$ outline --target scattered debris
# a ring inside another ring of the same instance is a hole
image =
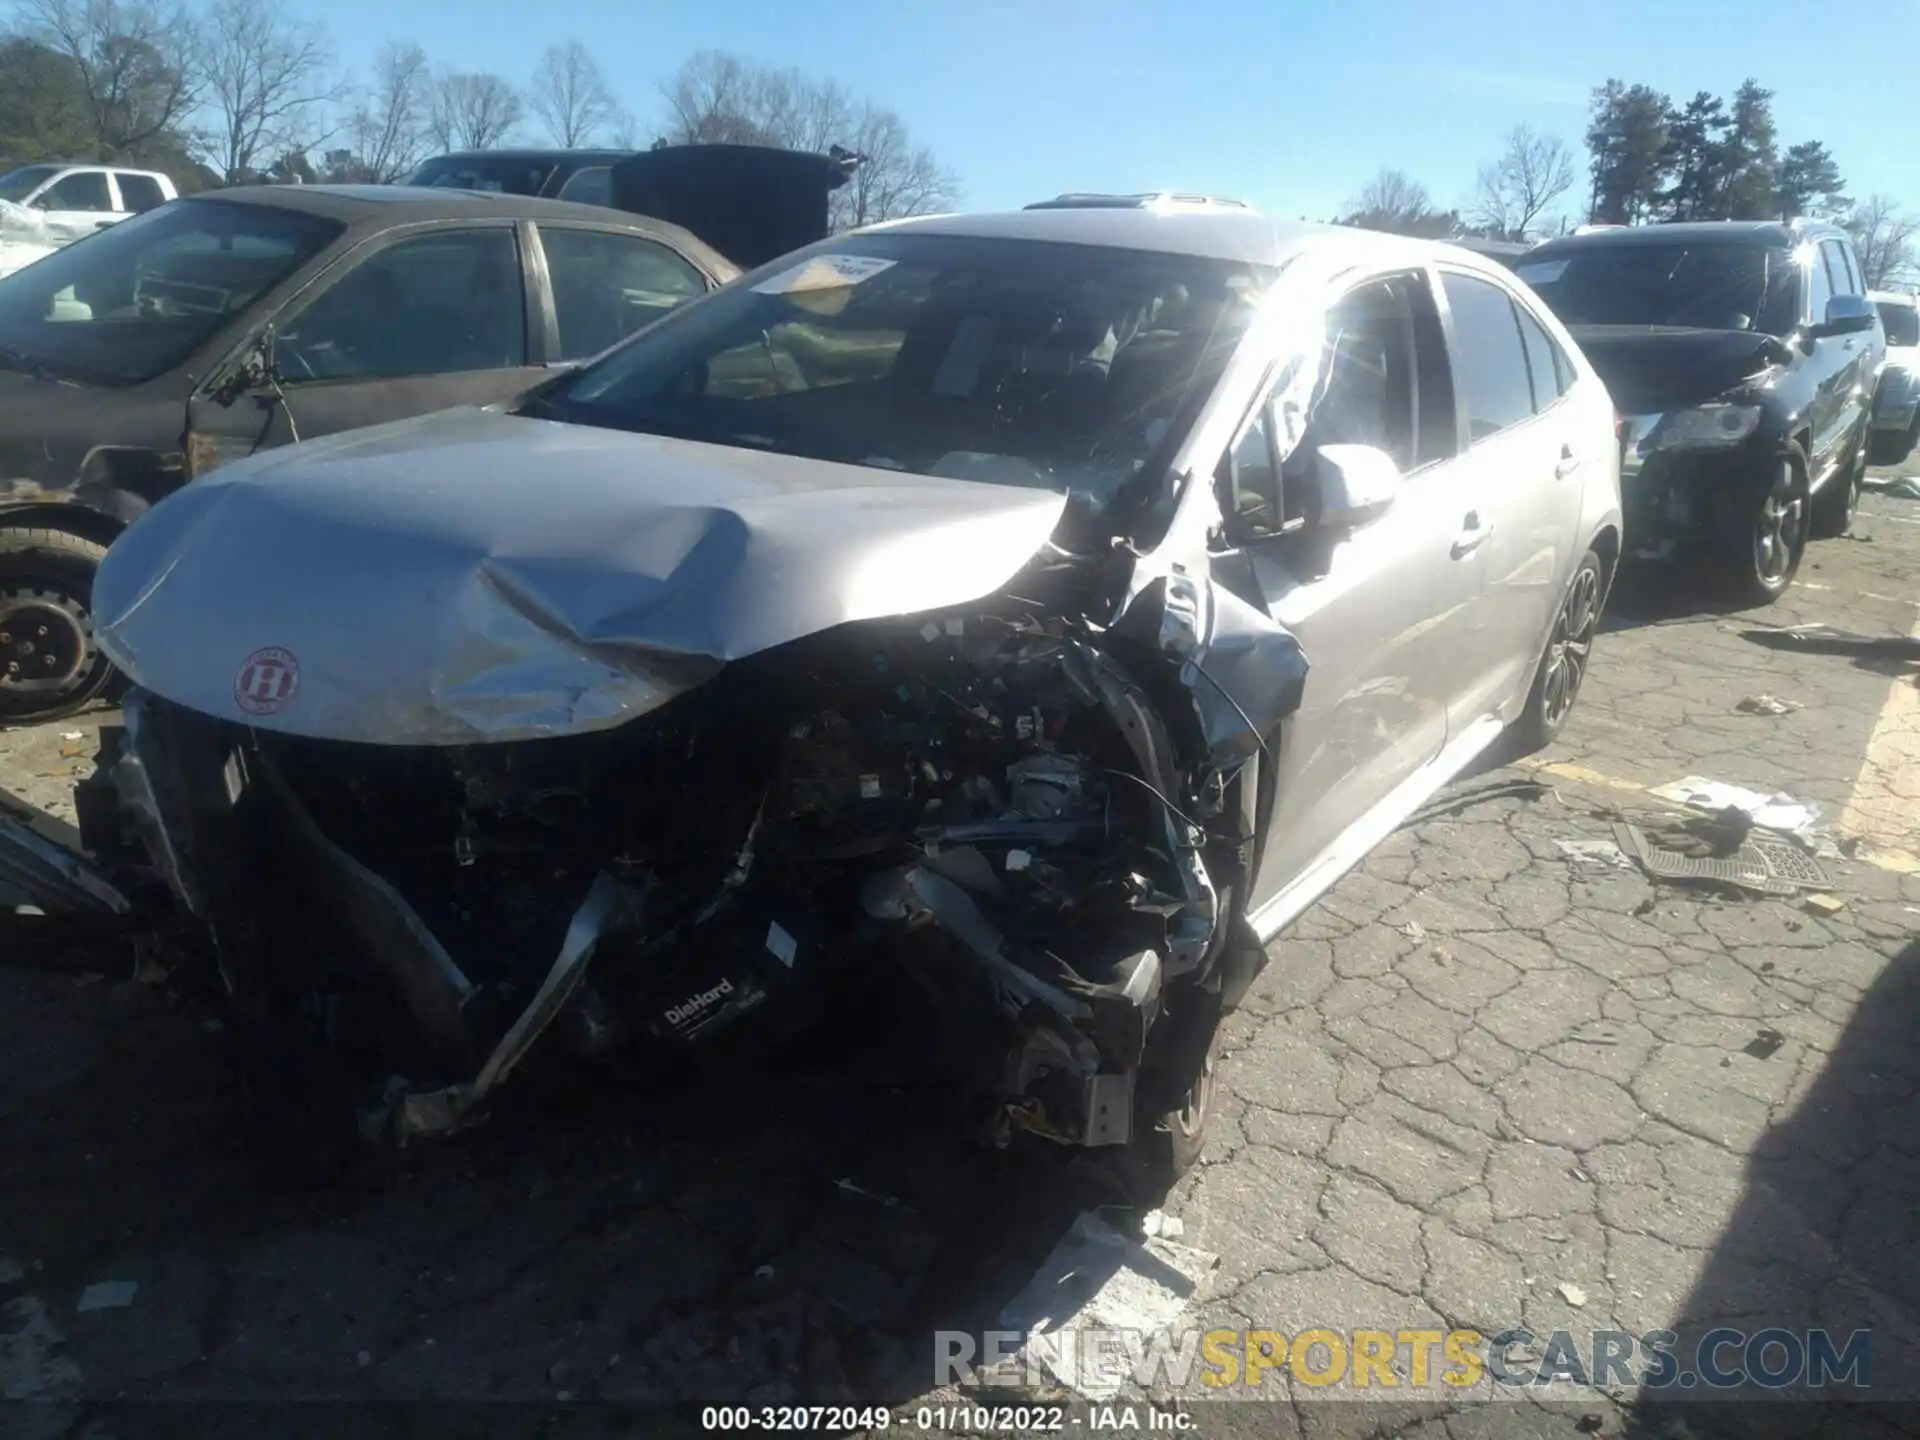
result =
[[[1666,844],[1633,824],[1622,824],[1615,827],[1622,849],[1633,856],[1650,878],[1665,882],[1720,884],[1763,895],[1788,896],[1803,888],[1823,889],[1832,882],[1817,861],[1786,841],[1753,831],[1733,847],[1720,847],[1721,853],[1690,854]]]
[[[1744,698],[1735,707],[1736,711],[1750,714],[1774,716],[1786,715],[1804,708],[1799,702],[1784,700],[1765,693]]]
[[[1764,1060],[1771,1058],[1785,1043],[1786,1037],[1780,1032],[1767,1028],[1762,1028],[1748,1044],[1742,1047],[1742,1053],[1757,1059]]]
[[[69,742],[84,740],[84,732],[76,730],[71,731],[65,731],[60,733],[60,740]]]
[[[1184,1224],[1179,1218],[1167,1215],[1161,1209],[1154,1209],[1143,1217],[1142,1228],[1145,1235],[1152,1237],[1179,1238],[1184,1232]]]
[[[1897,635],[1871,636],[1819,624],[1808,624],[1790,627],[1741,629],[1737,633],[1751,642],[1775,649],[1793,649],[1809,653],[1914,660],[1920,660],[1920,637]]]
[[[1417,943],[1424,943],[1427,938],[1427,933],[1422,925],[1416,921],[1410,920],[1400,928],[1401,933]]]
[[[1577,864],[1594,864],[1611,868],[1633,870],[1636,864],[1615,842],[1608,840],[1556,840],[1556,845],[1568,860]]]
[[[364,1349],[357,1352],[355,1359],[357,1365],[361,1368],[366,1368],[370,1366],[372,1362],[372,1357],[370,1352]]]
[[[1823,893],[1813,893],[1804,897],[1803,902],[1805,908],[1818,914],[1831,916],[1844,910],[1845,902],[1834,896]]]
[[[1077,1345],[1077,1331],[1108,1329],[1137,1333],[1168,1332],[1198,1299],[1219,1258],[1161,1237],[1131,1238],[1090,1211],[1083,1212],[1031,1279],[999,1314],[999,1326],[1025,1335],[1015,1364],[1044,1367],[1063,1384],[1097,1401],[1111,1398],[1132,1375],[1125,1357],[1105,1357],[1097,1347]]]
[[[1570,1282],[1561,1282],[1557,1287],[1560,1294],[1567,1303],[1576,1308],[1582,1308],[1587,1304],[1588,1296],[1582,1288]]]
[[[896,1197],[884,1195],[865,1189],[850,1179],[843,1177],[835,1182],[837,1188],[845,1192],[873,1200],[889,1208],[897,1206],[900,1202]]]
[[[1870,488],[1881,494],[1897,498],[1920,499],[1920,477],[1901,475],[1882,481],[1876,477],[1870,480],[1862,480],[1863,488]]]
[[[82,1292],[76,1307],[76,1313],[85,1313],[101,1310],[123,1308],[131,1305],[138,1288],[138,1281],[102,1281],[88,1285]]]
[[[1446,791],[1428,802],[1404,821],[1401,828],[1411,828],[1435,819],[1459,814],[1479,804],[1501,799],[1537,800],[1553,792],[1551,786],[1541,781],[1523,778],[1506,778],[1477,786]]]
[[[1650,795],[1701,810],[1718,813],[1731,809],[1745,815],[1753,825],[1786,833],[1810,835],[1818,818],[1818,808],[1780,791],[1770,795],[1758,791],[1697,776],[1688,776],[1682,780],[1649,790]]]
[[[775,1268],[770,1264],[762,1264],[755,1269],[754,1274],[755,1280],[770,1281],[775,1277]]]

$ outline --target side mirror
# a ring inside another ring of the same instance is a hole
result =
[[[1318,526],[1323,529],[1349,529],[1372,522],[1391,508],[1405,480],[1392,457],[1377,447],[1354,444],[1330,444],[1319,447],[1315,454],[1315,473],[1319,494]]]
[[[277,383],[274,359],[274,332],[270,327],[252,342],[235,361],[231,368],[208,394],[223,407],[228,407],[244,395],[265,393],[277,389]]]
[[[1861,333],[1872,329],[1876,319],[1875,307],[1863,297],[1854,295],[1835,295],[1828,300],[1824,317],[1821,321],[1808,327],[1807,334],[1810,340]]]

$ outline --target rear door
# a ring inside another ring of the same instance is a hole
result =
[[[545,276],[546,291],[551,298],[545,353],[559,362],[584,360],[627,338],[678,306],[707,293],[714,282],[688,258],[660,240],[626,231],[543,221],[532,227],[539,254],[533,273]]]
[[[1822,340],[1821,347],[1831,347],[1836,365],[1832,449],[1827,457],[1828,463],[1840,463],[1850,456],[1847,443],[1860,433],[1880,364],[1873,333],[1865,332]],[[1821,242],[1835,294],[1845,294],[1865,298],[1865,290],[1848,243],[1837,237]]]
[[[1462,542],[1477,538],[1486,552],[1484,629],[1461,678],[1449,724],[1455,733],[1504,705],[1530,678],[1564,582],[1580,520],[1582,466],[1604,464],[1605,456],[1592,453],[1595,431],[1568,397],[1573,368],[1531,309],[1491,277],[1447,269],[1442,272],[1454,369],[1462,399],[1468,452],[1461,466]]]
[[[1278,757],[1274,805],[1255,894],[1268,898],[1341,851],[1359,821],[1443,750],[1453,692],[1473,664],[1485,557],[1482,548],[1456,544],[1463,506],[1457,422],[1445,339],[1429,271],[1415,269],[1356,284],[1329,313],[1323,380],[1301,441],[1281,467],[1279,533],[1245,545],[1270,614],[1299,639],[1311,663],[1301,708],[1286,722]],[[1392,455],[1406,479],[1391,508],[1367,524],[1337,533],[1312,524],[1313,457],[1318,446],[1336,443],[1372,444]],[[1249,421],[1230,458],[1236,511],[1259,511],[1262,465],[1271,471],[1271,414],[1265,407]]]
[[[345,270],[298,298],[275,318],[274,356],[285,403],[277,407],[275,440],[307,438],[461,405],[493,403],[517,395],[543,376],[531,338],[526,270],[516,226],[505,222],[464,226],[436,226],[384,238],[351,258]]]

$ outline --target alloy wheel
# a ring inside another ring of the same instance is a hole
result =
[[[1796,558],[1805,538],[1805,498],[1795,489],[1793,469],[1788,462],[1782,461],[1771,487],[1762,504],[1754,527],[1753,552],[1756,577],[1770,587],[1783,584],[1791,574]]]
[[[1599,575],[1585,564],[1576,573],[1550,638],[1542,687],[1542,713],[1548,725],[1556,728],[1563,722],[1575,702],[1589,662],[1592,643],[1599,619]]]

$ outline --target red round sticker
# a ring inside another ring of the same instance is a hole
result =
[[[293,653],[285,648],[274,646],[256,650],[242,662],[233,685],[233,697],[240,710],[253,715],[271,715],[283,710],[295,697],[299,681],[299,664]]]

